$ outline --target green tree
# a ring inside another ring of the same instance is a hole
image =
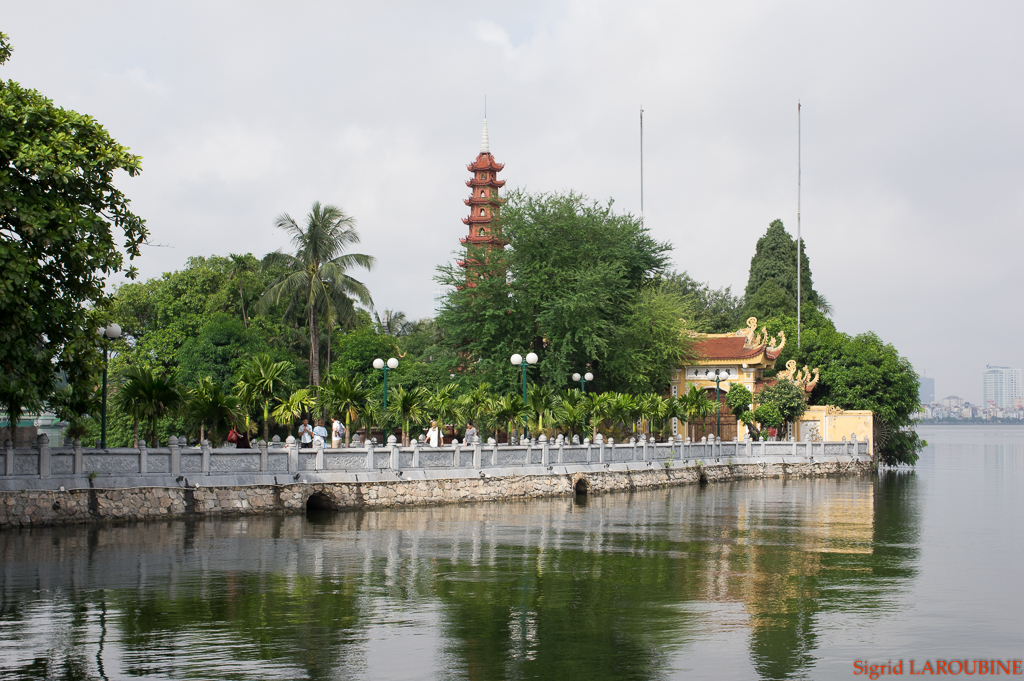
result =
[[[316,405],[315,397],[307,387],[292,392],[288,397],[281,399],[273,411],[272,416],[279,423],[287,424],[288,433],[291,434],[296,419],[300,419],[304,414],[308,414]]]
[[[421,388],[415,388],[407,390],[400,386],[389,389],[387,412],[389,416],[403,423],[402,440],[403,446],[410,446],[410,434],[412,425],[421,423],[427,416],[427,402],[430,396],[426,390]]]
[[[677,355],[680,339],[677,313],[672,334],[662,334],[663,322],[655,313],[667,308],[666,302],[642,293],[666,267],[670,245],[655,241],[635,216],[614,213],[611,203],[599,204],[577,194],[529,194],[519,191],[509,193],[501,212],[501,228],[510,246],[501,251],[477,252],[470,246],[463,261],[473,264],[470,272],[453,264],[439,268],[438,282],[453,287],[436,322],[444,329],[444,342],[464,359],[467,371],[479,373],[500,391],[514,390],[518,377],[507,359],[514,353],[536,352],[541,358],[537,370],[541,381],[559,388],[568,387],[569,375],[589,362],[598,376],[594,389],[626,379],[639,386],[667,387],[663,358]],[[658,332],[655,342],[669,342],[668,349],[649,347],[642,328],[653,323]],[[650,363],[632,363],[629,352],[638,339],[646,343],[638,348]]]
[[[161,418],[175,414],[182,408],[184,401],[182,391],[173,375],[159,376],[145,368],[133,368],[124,373],[126,380],[117,393],[114,399],[123,413],[130,414],[136,421],[136,447],[137,443],[138,424],[148,419],[150,428],[147,440],[149,447],[158,447],[158,423]]]
[[[531,385],[528,390],[526,404],[530,430],[539,434],[544,433],[545,428],[551,428],[551,422],[559,405],[559,398],[550,386],[542,385]]]
[[[795,316],[797,295],[797,243],[786,231],[781,220],[773,220],[764,236],[757,241],[755,254],[751,260],[748,282],[745,291],[745,311],[743,316],[754,316],[763,319],[783,314]],[[831,314],[831,308],[826,300],[814,290],[810,266],[806,248],[801,247],[801,303],[804,310],[815,309],[825,314]]]
[[[238,391],[241,402],[249,410],[256,409],[262,418],[264,441],[268,441],[270,422],[273,415],[273,404],[280,401],[288,392],[289,382],[287,378],[291,365],[284,361],[275,362],[267,353],[255,356],[242,367],[238,382]]]
[[[764,387],[755,397],[755,403],[762,405],[772,404],[779,412],[785,424],[794,424],[807,409],[807,393],[800,387],[788,380],[782,379]]]
[[[664,276],[660,283],[664,290],[673,294],[679,298],[687,310],[686,317],[690,329],[700,333],[727,333],[743,327],[743,297],[733,295],[731,287],[713,289],[710,284],[697,282],[686,272],[679,273],[674,272]]]
[[[348,447],[351,441],[351,426],[353,419],[358,418],[369,396],[369,392],[360,379],[353,379],[349,374],[335,374],[328,376],[321,388],[319,395],[319,404],[330,414],[343,414],[345,419],[345,446]]]
[[[726,403],[731,412],[738,418],[747,411],[750,410],[754,400],[752,393],[743,384],[735,383],[731,385],[727,394]]]
[[[220,385],[216,383],[209,377],[204,377],[195,388],[188,390],[184,396],[184,412],[189,423],[199,431],[200,440],[205,439],[205,425],[210,424],[209,438],[215,447],[219,438],[218,425],[234,422],[238,415],[238,400],[233,396],[224,392]]]
[[[704,424],[706,419],[715,414],[720,407],[718,402],[708,397],[707,393],[694,385],[691,385],[689,390],[685,397],[685,410],[694,438],[696,434],[694,427],[698,419]]]
[[[286,301],[306,316],[310,341],[310,385],[320,386],[320,326],[322,318],[337,318],[350,311],[353,296],[365,305],[372,305],[371,297],[365,285],[350,276],[348,271],[357,266],[371,269],[375,259],[369,255],[345,253],[349,246],[359,242],[354,219],[335,206],[315,202],[303,227],[285,213],[278,217],[274,225],[289,234],[295,249],[294,255],[278,251],[267,255],[263,262],[269,267],[284,267],[288,272],[276,280],[267,290],[261,300],[263,310]]]
[[[13,428],[24,411],[39,409],[55,385],[55,373],[75,387],[91,384],[100,367],[94,329],[106,325],[106,277],[123,271],[131,279],[137,275],[134,267],[123,268],[125,256],[133,260],[148,235],[143,220],[131,212],[128,200],[115,184],[115,173],[123,169],[132,178],[141,172],[141,159],[119,144],[91,117],[58,107],[40,93],[9,80],[0,80],[0,277],[0,402]],[[0,65],[9,59],[12,51],[7,35],[0,32]]]
[[[512,433],[517,424],[521,424],[526,412],[526,406],[519,394],[511,393],[493,399],[490,408],[490,413],[494,423],[506,426],[507,443],[512,445]]]

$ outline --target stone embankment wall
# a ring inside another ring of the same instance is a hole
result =
[[[310,481],[267,484],[199,486],[151,486],[104,488],[99,484],[86,488],[46,490],[40,489],[0,491],[0,527],[59,524],[114,520],[301,512],[308,508],[350,509],[429,504],[444,504],[501,499],[572,495],[580,492],[595,493],[673,485],[769,478],[819,476],[868,473],[872,467],[871,460],[857,457],[826,457],[822,460],[715,462],[673,466],[623,466],[626,470],[609,470],[605,467],[588,465],[561,467],[555,471],[534,468],[503,475],[490,475],[475,471],[451,471],[448,477],[358,481]]]

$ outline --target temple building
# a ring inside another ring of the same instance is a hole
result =
[[[467,258],[458,261],[459,266],[469,269],[467,280],[475,263],[479,264],[481,258],[486,258],[487,251],[503,249],[508,242],[502,238],[500,225],[498,221],[502,200],[499,196],[499,190],[505,185],[505,180],[497,180],[497,174],[504,168],[504,164],[498,163],[490,152],[487,122],[485,117],[483,125],[480,151],[475,161],[467,165],[467,169],[472,173],[472,178],[465,183],[471,188],[470,196],[464,202],[470,209],[470,215],[462,220],[468,226],[469,234],[459,240],[467,249]]]
[[[687,435],[693,440],[719,436],[722,440],[745,439],[748,435],[746,426],[738,422],[726,404],[728,390],[735,384],[743,385],[753,394],[760,392],[767,384],[780,380],[790,380],[809,394],[819,382],[819,369],[798,368],[794,360],[787,362],[785,369],[766,379],[763,372],[773,369],[786,343],[784,332],[772,337],[764,328],[758,330],[757,318],[750,317],[742,330],[723,334],[693,334],[695,357],[672,376],[671,389],[672,395],[685,395],[692,385],[704,391],[714,400],[717,386],[719,404],[719,414],[694,425],[694,431]],[[832,406],[809,406],[796,425],[794,436],[797,441],[838,440],[855,436],[860,440],[872,437],[872,412],[865,410],[842,410]],[[677,433],[683,424],[676,424]]]

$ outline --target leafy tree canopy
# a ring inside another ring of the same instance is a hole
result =
[[[655,279],[665,271],[671,245],[655,241],[634,216],[614,213],[611,202],[601,205],[575,193],[530,194],[519,190],[510,193],[502,210],[501,225],[509,246],[501,252],[467,250],[466,260],[472,264],[467,286],[467,270],[451,265],[439,268],[438,281],[453,288],[437,321],[443,332],[446,345],[462,356],[473,373],[485,376],[487,381],[506,390],[518,383],[519,370],[508,363],[511,354],[536,352],[542,360],[532,371],[533,376],[557,387],[568,387],[571,374],[590,365],[596,376],[596,390],[610,385],[638,391],[662,390],[688,347],[679,334],[679,318],[686,315],[681,301],[657,285]],[[629,352],[640,341],[638,354]]]
[[[751,260],[748,282],[745,291],[745,311],[743,316],[755,316],[762,320],[783,314],[795,316],[797,295],[797,242],[786,231],[781,220],[773,220],[764,236],[757,241],[755,254]],[[801,270],[802,274],[800,285],[803,310],[816,309],[829,314],[831,309],[825,299],[814,290],[806,246],[802,247]]]
[[[72,385],[89,383],[98,363],[95,329],[105,323],[105,278],[121,271],[134,278],[135,267],[124,268],[124,258],[134,259],[147,235],[144,221],[130,211],[128,198],[114,185],[117,170],[134,177],[141,171],[141,159],[116,142],[93,118],[59,107],[40,93],[9,80],[0,80],[0,319],[0,401],[14,423],[24,409],[37,409],[48,397],[57,371]],[[0,33],[0,65],[12,55],[7,35]]]

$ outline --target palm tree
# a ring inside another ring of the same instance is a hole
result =
[[[640,400],[642,409],[642,425],[641,432],[647,435],[654,434],[657,425],[657,430],[662,430],[670,408],[669,401],[654,393],[650,393],[640,396]]]
[[[258,354],[242,367],[238,387],[240,401],[249,409],[257,409],[262,412],[263,424],[263,440],[269,440],[269,425],[272,415],[272,406],[274,402],[279,402],[283,396],[287,394],[288,388],[286,377],[293,365],[286,361],[274,362],[268,354]]]
[[[719,408],[719,403],[709,398],[705,392],[692,384],[686,396],[686,411],[688,419],[692,427],[692,437],[695,438],[696,432],[695,428],[696,420],[700,419],[702,423]]]
[[[320,390],[319,397],[319,405],[330,413],[339,413],[344,414],[345,422],[345,447],[349,446],[351,438],[351,424],[353,419],[358,418],[363,409],[369,395],[369,391],[364,385],[361,379],[353,379],[346,374],[328,376]]]
[[[406,335],[414,328],[415,323],[407,321],[405,313],[388,309],[385,309],[382,315],[376,312],[374,313],[375,323],[378,334],[396,337]]]
[[[458,426],[463,414],[459,401],[455,398],[454,393],[457,387],[456,383],[448,383],[431,393],[427,391],[424,405],[426,410],[432,417],[437,419],[439,426],[443,432],[444,426],[449,425]]]
[[[183,404],[183,396],[173,375],[160,377],[153,374],[149,369],[133,367],[127,370],[124,375],[126,380],[115,397],[115,403],[135,420],[135,433],[136,447],[138,442],[138,427],[140,422],[148,419],[150,427],[148,442],[150,447],[157,447],[157,426],[160,418],[177,412]]]
[[[554,416],[560,427],[567,430],[570,437],[575,432],[581,432],[586,425],[587,411],[587,403],[583,401],[574,402],[563,399],[556,410]]]
[[[534,385],[529,388],[527,400],[527,411],[532,416],[531,429],[539,433],[543,432],[546,422],[550,425],[550,421],[560,401],[558,397],[550,386],[542,385]]]
[[[235,421],[237,417],[238,401],[233,396],[224,393],[220,385],[214,384],[210,377],[204,377],[197,387],[187,392],[184,397],[184,409],[186,416],[191,423],[198,426],[201,440],[205,439],[205,424],[210,423],[210,439],[216,443],[218,424],[228,421]]]
[[[457,403],[462,418],[474,422],[481,426],[490,423],[490,412],[494,396],[490,389],[490,383],[482,382],[473,391],[458,398]]]
[[[521,396],[517,394],[510,394],[494,398],[490,402],[489,411],[495,424],[507,425],[507,431],[508,445],[512,442],[513,425],[521,421],[526,412],[526,408]]]
[[[301,309],[308,321],[310,344],[310,383],[316,386],[320,385],[319,354],[320,339],[319,332],[321,318],[336,319],[342,317],[354,296],[366,306],[372,305],[371,297],[365,285],[348,275],[347,271],[356,266],[371,269],[375,259],[369,255],[344,253],[348,246],[360,242],[354,219],[335,206],[315,202],[304,226],[300,226],[286,213],[278,217],[274,225],[290,234],[295,250],[294,256],[279,251],[268,254],[263,260],[265,267],[282,266],[289,270],[267,289],[259,303],[264,311],[284,300],[288,300],[290,309]]]
[[[288,426],[289,435],[295,420],[302,417],[303,413],[307,413],[315,407],[315,399],[310,390],[305,388],[297,390],[285,399],[281,400],[278,405],[274,410],[272,416],[279,423],[286,422]]]
[[[406,391],[403,387],[399,386],[390,390],[387,413],[394,418],[400,419],[403,424],[403,435],[402,442],[403,446],[409,446],[410,440],[409,436],[411,424],[421,422],[427,416],[426,404],[431,395],[425,388],[419,387]]]
[[[629,430],[631,434],[636,435],[637,427],[637,423],[641,418],[644,412],[644,405],[640,398],[636,396],[628,394],[620,394],[617,399],[617,411],[624,424],[629,424]]]
[[[606,392],[602,393],[587,393],[587,411],[589,415],[589,422],[592,429],[592,439],[596,440],[599,424],[612,416],[614,409],[614,393]]]

